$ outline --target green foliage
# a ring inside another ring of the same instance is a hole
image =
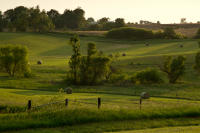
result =
[[[200,28],[199,28],[196,33],[195,38],[199,39],[200,37]]]
[[[14,77],[16,73],[17,74],[22,75],[24,76],[25,73],[30,72],[30,69],[28,63],[28,52],[26,47],[22,46],[14,46],[8,45],[10,46],[1,46],[0,49],[0,66],[1,70],[7,72],[9,75]]]
[[[88,85],[92,85],[100,83],[105,79],[106,75],[108,72],[109,71],[110,59],[107,57],[100,55],[97,54],[98,52],[94,43],[88,43],[88,45],[87,56],[81,56],[80,49],[80,41],[78,37],[77,36],[72,38],[71,37],[70,41],[72,45],[73,49],[73,55],[72,55],[69,63],[71,70],[70,69],[71,76],[71,80],[72,80],[74,84],[81,84]]]
[[[200,75],[200,52],[198,52],[195,57],[195,63],[194,68]]]
[[[154,36],[153,32],[149,30],[135,28],[123,27],[121,28],[117,28],[109,31],[106,35],[106,37],[110,38],[121,39],[130,39],[137,40],[148,39],[152,39]]]
[[[198,46],[200,49],[200,41],[198,41]]]
[[[71,29],[77,29],[82,27],[85,21],[85,16],[84,18],[85,11],[80,8],[78,8],[74,10],[70,10],[66,9],[64,12],[64,14],[62,14],[60,20],[61,18],[61,26],[64,27]]]
[[[164,38],[167,39],[179,39],[180,37],[179,38],[178,33],[177,35],[173,28],[165,28],[163,33],[162,33]]]
[[[71,44],[73,49],[73,53],[70,59],[69,64],[70,68],[71,80],[72,80],[74,84],[78,84],[80,80],[79,76],[80,68],[81,59],[80,46],[80,40],[78,36],[73,36],[75,37],[71,37],[70,40],[70,44]]]
[[[3,16],[1,10],[0,13],[0,33],[3,29]]]
[[[125,26],[125,22],[123,18],[119,18],[115,19],[115,26],[116,28],[123,27]]]
[[[141,84],[148,84],[161,83],[163,81],[161,77],[161,76],[157,70],[153,69],[147,69],[136,73],[134,77],[133,79],[132,77],[132,81],[134,82],[137,81]]]
[[[69,109],[65,109],[58,111],[48,111],[42,112],[42,111],[27,113],[22,113],[10,115],[1,115],[0,120],[0,131],[2,132],[4,131],[25,129],[42,128],[68,126],[79,125],[88,123],[111,122],[131,120],[134,120],[136,123],[141,120],[145,121],[152,120],[150,121],[157,120],[162,120],[164,121],[168,119],[179,118],[199,117],[200,113],[199,108],[198,108],[192,107],[194,108],[180,108],[171,110],[167,109],[157,110],[152,111],[151,109],[144,111],[145,110],[138,111],[140,110],[120,110],[104,109],[100,110],[90,109],[81,108]],[[150,124],[151,122],[148,123],[148,124],[144,124],[146,125]]]
[[[127,74],[123,73],[114,73],[110,76],[109,81],[109,82],[115,85],[121,86],[125,86],[128,85],[133,84],[132,80],[130,80],[130,78]]]
[[[88,57],[89,59],[92,55],[93,56],[97,54],[96,44],[94,43],[88,43],[88,51],[87,55],[88,53]]]
[[[117,28],[109,31],[106,35],[106,37],[110,38],[119,39],[131,39],[135,40],[152,39],[175,39],[186,38],[183,35],[175,33],[174,29],[170,28],[165,28],[164,31],[160,31],[154,32],[150,30],[135,28],[125,27],[121,27],[123,28]]]
[[[30,8],[30,9],[23,6],[19,6],[14,9],[6,10],[8,11],[4,12],[4,18],[5,24],[6,24],[4,28],[9,28],[11,32],[12,31],[14,30],[19,31],[27,31],[44,32],[51,31],[54,27],[54,25],[51,20],[47,15],[45,11],[40,11],[39,7],[35,8]]]
[[[48,17],[51,19],[56,28],[57,28],[61,27],[61,18],[60,20],[61,16],[57,10],[51,9],[51,10],[47,12]]]
[[[169,57],[166,57],[165,59],[162,67],[159,68],[168,75],[169,81],[171,83],[176,83],[178,79],[180,79],[183,75],[185,72],[185,62],[186,58],[182,56],[178,56],[178,57],[173,59],[170,55]]]
[[[26,110],[26,108],[25,107],[15,106],[0,106],[0,112],[3,113],[14,113],[25,112]]]
[[[81,61],[80,74],[81,80],[81,84],[94,85],[100,83],[104,80],[105,80],[106,74],[107,74],[109,70],[110,60],[108,57],[103,56],[96,54],[98,53],[96,47],[97,46],[93,43],[88,43],[88,55],[86,56],[82,56]]]

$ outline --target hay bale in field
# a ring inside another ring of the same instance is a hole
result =
[[[150,97],[150,95],[146,92],[142,92],[141,94],[141,98],[144,99],[149,99]]]
[[[36,62],[38,63],[36,64],[41,65],[42,63],[42,61],[40,60]]]
[[[182,44],[178,47],[183,48],[183,45]]]
[[[101,55],[105,54],[103,52],[103,51],[100,50],[99,53]]]
[[[72,94],[72,88],[68,87],[69,88],[65,88],[65,92],[68,94]]]
[[[111,58],[113,58],[113,54],[111,54],[107,55]]]
[[[126,53],[123,53],[122,56],[126,56]]]

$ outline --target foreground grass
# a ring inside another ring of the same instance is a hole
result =
[[[176,131],[178,131],[174,129],[183,129],[179,131],[189,131],[189,129],[193,129],[188,133],[199,133],[197,132],[190,132],[193,131],[199,131],[199,127],[194,127],[195,126],[193,125],[198,125],[200,121],[199,119],[189,118],[178,118],[174,119],[161,119],[141,120],[132,120],[116,121],[104,122],[92,123],[75,125],[59,127],[55,128],[42,128],[36,129],[38,128],[32,129],[21,130],[15,131],[9,131],[4,133],[50,133],[48,132],[55,133],[77,133],[75,132],[82,133],[90,133],[115,132],[120,132],[141,133],[166,133],[163,131],[170,131],[172,132],[165,132],[168,133],[177,133],[172,131]],[[173,126],[175,126],[193,126],[193,127],[179,127],[177,128]],[[165,126],[165,130],[161,129],[157,129],[156,128],[160,128]],[[161,131],[159,132],[150,132],[155,130],[157,131]],[[177,132],[180,133],[186,133],[184,132]],[[155,129],[151,130],[151,128],[155,128]]]
[[[164,128],[152,129],[142,130],[132,131],[128,131],[114,132],[117,133],[199,133],[200,131],[200,127],[198,126],[189,126],[187,127],[172,127]]]
[[[155,110],[147,110],[143,111],[135,110],[134,111],[130,110],[111,110],[107,109],[98,110],[85,108],[71,109],[65,109],[60,110],[57,108],[51,109],[53,110],[34,112],[28,113],[8,114],[4,114],[0,115],[0,131],[15,130],[23,129],[36,128],[47,128],[52,127],[76,125],[89,123],[102,122],[116,121],[133,120],[137,121],[139,120],[143,120],[164,119],[183,118],[187,118],[200,117],[200,108],[196,108],[194,107],[192,108],[177,108],[173,110],[171,109],[159,110],[153,109]]]
[[[0,101],[0,113],[2,112],[3,113],[16,111],[24,111],[27,106],[28,100],[32,100],[32,106],[34,107],[49,103],[55,102],[59,101],[64,107],[64,101],[67,97],[69,100],[69,108],[76,108],[81,107],[97,109],[97,99],[99,96],[102,100],[102,104],[101,108],[104,109],[113,109],[118,110],[122,109],[133,110],[139,110],[140,108],[139,101],[140,97],[139,94],[134,96],[123,94],[125,95],[120,95],[121,91],[119,94],[109,94],[109,90],[112,90],[107,88],[104,93],[99,92],[97,93],[91,93],[94,91],[87,89],[82,89],[89,92],[87,93],[74,93],[69,95],[64,93],[55,92],[49,91],[25,90],[15,89],[0,89],[1,94]],[[150,99],[144,100],[143,99],[142,106],[142,110],[147,110],[152,109],[150,110],[159,109],[169,109],[180,108],[187,107],[185,108],[199,107],[200,109],[200,101],[189,100],[187,99],[171,98],[151,97]],[[112,89],[117,89],[125,91],[123,88],[114,88]],[[125,92],[128,93],[129,91]]]

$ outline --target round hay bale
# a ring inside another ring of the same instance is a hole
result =
[[[146,92],[142,92],[141,94],[141,98],[144,99],[149,99],[150,97],[150,95]]]
[[[67,94],[72,94],[72,88],[66,88],[65,91]]]
[[[40,60],[36,62],[38,63],[36,64],[41,65],[42,63],[42,61]]]
[[[126,56],[126,53],[123,53],[122,56]]]
[[[181,48],[183,48],[183,45],[178,46]]]
[[[111,54],[108,55],[110,56],[108,57],[113,58],[113,55]]]

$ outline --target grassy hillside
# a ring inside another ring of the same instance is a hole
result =
[[[187,133],[185,132],[190,133],[199,133],[200,131],[200,127],[198,126],[192,126],[190,127],[180,127],[164,128],[157,129],[145,130],[129,131],[115,132],[118,133]]]
[[[99,50],[103,51],[106,55],[117,53],[121,54],[118,60],[114,65],[119,68],[124,72],[130,75],[137,71],[150,67],[158,69],[158,64],[161,64],[163,56],[170,55],[183,55],[187,57],[187,71],[179,84],[168,84],[166,79],[164,84],[146,85],[122,86],[115,86],[110,84],[106,84],[98,86],[72,86],[73,90],[73,95],[67,95],[63,93],[58,93],[59,88],[64,88],[68,86],[65,82],[66,72],[69,70],[68,63],[72,50],[68,42],[71,35],[63,33],[48,33],[44,34],[28,33],[0,33],[0,45],[13,44],[27,45],[29,52],[29,58],[32,70],[34,76],[30,78],[10,78],[6,73],[0,73],[0,108],[6,108],[5,112],[0,112],[0,121],[2,120],[0,128],[2,131],[8,129],[19,129],[53,127],[58,127],[55,132],[69,131],[71,132],[80,130],[84,132],[94,132],[98,130],[99,132],[110,131],[128,130],[168,126],[175,126],[192,125],[200,122],[193,120],[190,123],[188,116],[200,117],[199,107],[200,95],[199,91],[200,85],[200,78],[192,68],[195,53],[200,50],[198,47],[197,40],[147,40],[143,41],[119,40],[107,39],[101,36],[80,35],[82,53],[85,54],[88,42],[95,42]],[[51,102],[62,101],[60,106],[48,106],[47,111],[41,110],[37,111],[30,115],[26,113],[6,114],[16,106],[20,109],[26,107],[28,100],[32,100],[33,106],[37,106]],[[145,91],[151,94],[151,99],[144,101],[142,107],[143,112],[140,112],[139,101],[140,94]],[[64,116],[69,116],[66,112],[73,113],[75,109],[80,117],[76,118],[70,116],[71,119],[66,121]],[[102,111],[97,111],[97,98],[102,97]],[[145,121],[140,121],[138,125],[134,126],[136,120],[134,116],[144,116]],[[47,132],[53,129],[47,129],[39,130],[35,129],[27,132]],[[64,106],[64,99],[69,98],[69,111]],[[93,126],[89,129],[85,129],[84,124],[93,123]],[[150,122],[149,118],[152,114],[152,119],[159,118],[162,120],[154,120],[154,124]],[[103,121],[112,123],[112,128],[108,127]],[[42,60],[42,65],[37,65],[37,60]],[[74,126],[63,129],[64,125],[69,126],[70,124]],[[74,129],[80,125],[73,124],[76,122],[81,124],[80,128]],[[92,114],[90,118],[86,119],[83,117],[90,116],[88,112]],[[127,124],[127,120],[132,121],[132,125]],[[181,115],[184,120],[177,120]],[[98,126],[98,122],[102,123],[102,127]],[[60,110],[62,115],[56,115]],[[122,125],[123,121],[129,126]],[[55,122],[50,118],[55,117]],[[124,52],[127,56],[121,56]],[[146,127],[140,127],[145,123]],[[25,124],[19,125],[20,121]],[[144,45],[147,43],[151,44],[148,46]],[[179,45],[183,45],[182,49]],[[164,73],[160,73],[164,77]],[[116,122],[110,122],[114,120]],[[101,112],[106,112],[105,114]]]
[[[68,42],[70,35],[66,34],[51,33],[45,34],[23,33],[0,33],[0,45],[7,44],[19,44],[28,46],[29,52],[30,62],[33,73],[35,76],[31,79],[26,79],[10,78],[5,74],[1,74],[0,88],[30,89],[49,90],[57,90],[61,87],[66,87],[62,80],[65,78],[66,72],[69,69],[67,65],[72,51],[71,47]],[[80,38],[81,40],[81,44],[82,54],[86,53],[87,43],[91,41],[97,43],[97,48],[107,54],[118,53],[122,54],[126,52],[126,56],[120,56],[119,60],[117,61],[116,65],[124,71],[130,74],[136,71],[149,67],[153,67],[157,68],[157,64],[160,64],[162,59],[164,55],[183,55],[187,56],[187,62],[192,64],[194,59],[194,55],[199,49],[196,40],[158,40],[136,41],[129,41],[131,40],[124,41],[108,39],[101,37],[88,36],[84,36]],[[196,84],[199,79],[196,75],[195,76],[190,64],[190,67],[184,79],[188,81]],[[37,65],[37,60],[42,60],[43,64],[41,65]],[[144,46],[148,42],[151,46]],[[182,48],[178,47],[181,45],[185,46]]]

